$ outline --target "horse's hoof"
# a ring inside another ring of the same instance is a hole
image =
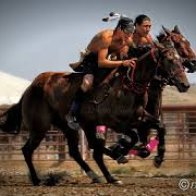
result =
[[[125,164],[129,162],[129,161],[126,157],[122,155],[123,156],[121,156],[117,159],[117,163],[120,164]]]
[[[41,181],[42,180],[36,179],[38,180],[33,180],[33,186],[39,186]]]
[[[92,179],[92,183],[102,183],[103,181],[99,178],[94,178],[96,179]]]
[[[117,180],[113,182],[113,184],[118,185],[122,185],[124,183],[120,180]]]
[[[97,174],[92,171],[88,171],[87,174],[88,177],[92,179],[92,183],[102,183],[101,179],[100,178]]]
[[[154,161],[153,160],[154,165],[156,168],[160,168],[161,165],[163,161],[163,159],[158,156],[155,156]]]
[[[142,158],[146,158],[150,155],[150,151],[148,149],[144,148],[143,148],[139,150],[138,151],[138,156]]]
[[[109,180],[108,179],[108,183],[114,184],[117,185],[122,185],[123,183],[123,182],[113,177]]]

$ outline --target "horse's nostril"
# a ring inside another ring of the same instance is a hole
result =
[[[190,85],[186,85],[187,89],[190,88]]]
[[[184,83],[184,87],[185,93],[190,87],[190,85],[188,84],[185,85]]]

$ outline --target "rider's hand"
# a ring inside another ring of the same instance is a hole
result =
[[[133,59],[125,60],[123,61],[122,65],[126,67],[131,67],[135,68],[136,64],[136,62],[137,58],[131,58]]]

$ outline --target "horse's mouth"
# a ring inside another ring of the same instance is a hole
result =
[[[190,87],[191,86],[183,83],[179,83],[181,84],[177,84],[176,86],[179,92],[184,93],[182,92],[187,92]]]
[[[188,60],[184,62],[185,67],[187,68],[187,72],[189,73],[193,73],[196,72],[196,60]]]

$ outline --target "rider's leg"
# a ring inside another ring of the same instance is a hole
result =
[[[77,116],[79,112],[80,108],[80,105],[84,97],[84,95],[87,91],[91,89],[93,85],[94,78],[93,74],[88,74],[84,75],[83,81],[81,85],[81,86],[76,93],[74,101],[73,101],[69,112],[66,116],[66,119],[68,123],[68,126],[73,129],[79,129],[79,123],[77,121]]]

